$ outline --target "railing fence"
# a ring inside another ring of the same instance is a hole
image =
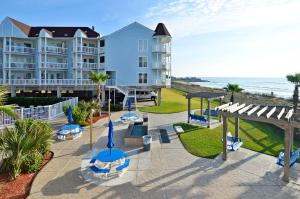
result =
[[[66,98],[66,100],[52,105],[23,108],[18,108],[14,110],[20,119],[32,118],[33,119],[51,120],[63,115],[64,114],[63,109],[66,105],[76,105],[78,102],[78,97],[74,97],[76,98]],[[0,128],[2,128],[5,126],[10,126],[14,124],[16,120],[16,119],[2,112],[0,115]]]

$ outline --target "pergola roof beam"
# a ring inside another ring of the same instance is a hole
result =
[[[287,120],[290,120],[291,116],[292,117],[294,110],[292,109],[290,109],[285,117]]]
[[[254,106],[251,104],[247,106],[238,111],[239,114],[241,114],[247,111]]]
[[[282,109],[278,115],[277,114],[277,119],[280,120],[285,111],[285,108],[282,108]]]
[[[232,106],[227,107],[224,109],[222,110],[225,111],[230,111],[230,109],[232,109],[238,106],[239,104],[240,103],[236,103],[234,104],[230,105]]]
[[[257,105],[257,106],[253,108],[249,111],[248,111],[247,115],[250,116],[251,115],[260,108],[260,105]]]
[[[214,109],[216,110],[222,110],[227,107],[231,105],[233,103],[231,102],[229,103],[227,103],[219,106]]]
[[[268,106],[265,106],[265,107],[261,109],[261,110],[257,112],[257,116],[260,117],[268,108]]]
[[[274,107],[267,113],[266,117],[269,118],[273,115],[276,110],[276,107]]]
[[[233,113],[245,107],[246,105],[247,104],[242,104],[238,106],[229,110],[229,112]]]

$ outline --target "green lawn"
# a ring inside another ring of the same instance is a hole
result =
[[[140,111],[145,112],[162,114],[167,113],[173,113],[185,111],[187,110],[187,105],[188,101],[185,97],[186,92],[185,92],[170,88],[163,88],[162,91],[162,101],[160,106],[147,106],[139,108]],[[200,107],[200,99],[194,99],[192,100],[191,101],[191,108],[194,109],[199,109]],[[213,101],[212,106],[214,107],[217,103]],[[206,102],[204,99],[204,107],[206,107]]]
[[[256,151],[274,156],[278,156],[279,152],[283,147],[284,135],[282,130],[272,125],[256,122],[240,120],[240,136],[243,140],[243,147],[251,150]],[[215,129],[209,129],[187,124],[182,123],[174,125],[181,125],[186,132],[179,135],[181,141],[185,147],[187,151],[197,156],[208,158],[213,158],[217,156],[222,150],[222,144],[221,140],[222,136],[222,126]],[[234,135],[234,120],[229,120],[229,131]],[[300,147],[300,142],[295,140],[294,143],[294,149]]]

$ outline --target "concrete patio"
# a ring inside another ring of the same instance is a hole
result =
[[[149,114],[149,125],[154,138],[151,151],[147,152],[134,148],[124,148],[122,137],[127,126],[123,125],[115,126],[115,141],[116,147],[128,152],[131,164],[127,173],[114,183],[110,182],[101,182],[97,184],[85,181],[81,173],[81,164],[83,158],[89,150],[89,128],[85,129],[82,137],[76,140],[70,140],[63,142],[53,142],[52,149],[55,153],[54,157],[37,176],[34,181],[29,198],[105,198],[109,199],[126,198],[156,198],[160,199],[173,198],[197,199],[202,198],[277,198],[300,198],[300,169],[299,164],[291,169],[291,181],[288,185],[281,181],[282,169],[275,164],[276,158],[248,150],[243,148],[236,152],[228,154],[228,160],[224,162],[220,155],[214,160],[195,157],[186,151],[172,128],[169,124],[186,120],[186,113],[181,113],[162,115]],[[94,148],[100,150],[105,148],[107,140],[107,129],[105,124],[107,120],[96,122],[93,129]],[[166,128],[171,140],[170,144],[161,144],[156,128]],[[64,118],[52,123],[55,128],[66,122]],[[118,120],[122,112],[112,114],[112,120]]]

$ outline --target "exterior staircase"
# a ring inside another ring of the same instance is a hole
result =
[[[136,93],[135,89],[131,89],[126,86],[115,86],[114,88],[123,94],[124,94],[124,98],[122,103],[123,107],[123,109],[124,111],[127,106],[127,103],[128,99],[133,99],[134,103],[133,102],[132,107],[136,107],[137,103]]]

